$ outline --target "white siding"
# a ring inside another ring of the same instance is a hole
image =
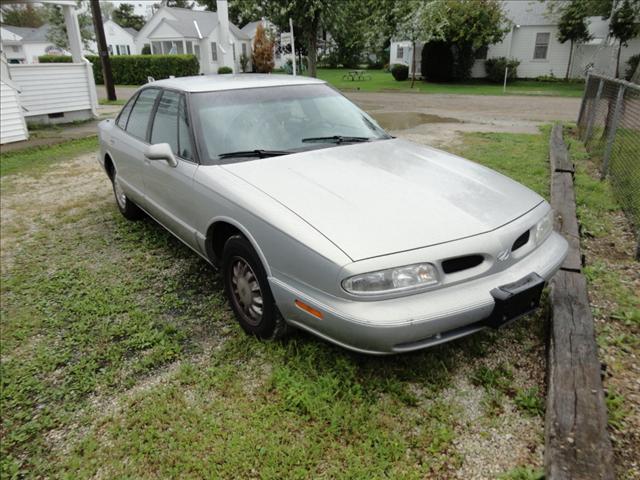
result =
[[[11,65],[10,69],[12,80],[21,89],[20,98],[22,105],[26,110],[24,114],[26,117],[45,114],[83,110],[93,110],[91,90],[93,83],[88,77],[89,70],[85,64],[79,63],[75,64],[69,63],[52,63],[50,64],[24,65]]]
[[[26,140],[28,136],[26,125],[23,117],[17,92],[10,86],[3,81],[0,81],[0,144]]]
[[[518,77],[523,78],[533,78],[544,75],[552,75],[563,78],[566,73],[569,57],[570,43],[560,44],[557,39],[557,26],[526,26],[516,29],[513,36],[513,42],[511,48],[511,57],[519,59],[521,62],[518,68]],[[549,43],[546,59],[533,59],[537,33],[549,33]]]

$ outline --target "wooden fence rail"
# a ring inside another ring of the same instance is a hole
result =
[[[601,378],[601,367],[597,354],[593,321],[588,297],[586,280],[581,272],[582,261],[573,182],[574,168],[562,136],[562,125],[554,125],[550,141],[551,187],[551,203],[556,215],[556,229],[562,233],[569,242],[570,251],[563,265],[551,282],[550,302],[552,307],[547,354],[547,404],[545,422],[545,474],[547,480],[614,479],[612,446],[607,431],[607,414]]]

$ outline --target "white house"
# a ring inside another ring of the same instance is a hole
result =
[[[518,74],[519,78],[533,78],[545,75],[551,75],[563,78],[566,72],[570,54],[570,41],[562,44],[557,40],[558,27],[557,20],[548,14],[546,3],[535,0],[504,0],[502,4],[507,17],[511,23],[511,29],[500,43],[488,46],[486,50],[479,53],[472,70],[472,77],[476,78],[485,77],[484,63],[487,58],[498,57],[507,57],[519,60]],[[608,21],[597,17],[589,17],[589,29],[594,38],[588,43],[574,46],[570,77],[582,78],[590,66],[596,72],[609,75],[615,75],[615,64],[618,45],[614,40],[608,37]],[[412,47],[411,42],[399,40],[391,42],[390,55],[390,64],[402,63],[409,66],[411,71]],[[634,54],[640,52],[640,38],[636,38],[626,47],[622,47],[620,58],[621,71],[624,71],[624,63]],[[423,42],[416,45],[416,74],[421,74],[421,57]]]
[[[110,55],[132,55],[141,53],[137,48],[135,40],[138,33],[135,29],[129,27],[125,28],[110,20],[104,21],[104,28],[105,38]],[[96,42],[92,41],[90,46],[85,53],[94,54],[98,51]]]
[[[43,55],[52,54],[62,55],[68,53],[57,47],[47,39],[47,34],[50,26],[46,24],[38,28],[19,27],[3,24],[0,27],[0,33],[1,49],[5,56],[9,64],[25,64],[38,63],[38,57]]]
[[[217,5],[217,12],[203,11],[163,6],[155,13],[138,33],[135,42],[137,51],[141,52],[145,45],[149,45],[153,54],[195,54],[199,60],[201,73],[217,73],[219,67],[224,66],[230,67],[236,72],[240,71],[240,56],[244,54],[251,57],[251,42],[249,37],[228,20],[228,8],[226,0],[218,0]]]

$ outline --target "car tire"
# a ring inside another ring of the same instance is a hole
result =
[[[225,292],[231,307],[239,323],[245,332],[261,339],[274,339],[281,338],[288,333],[288,325],[280,313],[274,301],[263,265],[254,249],[246,238],[240,235],[234,235],[227,240],[223,249],[222,262],[222,270]]]
[[[144,213],[140,208],[127,197],[119,183],[117,171],[113,173],[112,180],[112,185],[117,207],[124,217],[129,220],[137,220],[143,217]]]

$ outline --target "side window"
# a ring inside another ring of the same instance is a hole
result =
[[[549,45],[550,37],[550,33],[537,33],[536,36],[533,59],[538,59],[542,60],[547,58],[548,49]]]
[[[123,129],[125,129],[133,106],[137,97],[135,96],[129,100],[120,113],[116,122],[117,126]]]
[[[191,140],[189,129],[188,115],[187,114],[185,97],[181,96],[179,109],[178,124],[178,132],[179,150],[178,155],[187,160],[193,160],[193,156]]]
[[[178,154],[178,109],[180,98],[180,94],[172,91],[164,91],[160,100],[153,123],[151,137],[151,144],[163,143],[167,143],[171,146],[173,153]]]
[[[148,125],[151,113],[156,99],[160,91],[159,89],[146,89],[140,93],[130,114],[126,129],[130,134],[140,139],[145,140]]]

